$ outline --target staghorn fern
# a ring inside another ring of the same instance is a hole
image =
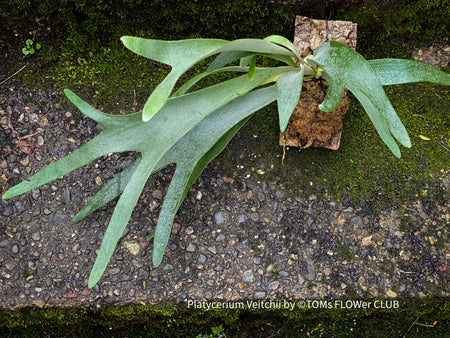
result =
[[[103,274],[146,182],[150,175],[172,163],[176,163],[176,170],[165,197],[156,228],[154,238],[153,263],[154,267],[160,266],[169,238],[174,218],[190,187],[210,161],[216,157],[253,113],[272,102],[277,101],[281,132],[285,130],[291,115],[299,100],[303,81],[321,77],[331,87],[320,107],[325,112],[332,112],[342,99],[344,88],[348,88],[362,104],[380,136],[395,156],[400,157],[400,150],[396,141],[406,147],[412,146],[407,132],[391,105],[381,86],[412,82],[427,81],[450,86],[450,76],[431,67],[409,60],[386,59],[367,61],[359,54],[343,44],[335,41],[326,42],[317,48],[312,58],[301,59],[292,43],[280,36],[270,36],[263,40],[245,39],[230,41],[215,39],[196,39],[176,41],[164,41],[130,37],[121,37],[125,46],[139,55],[170,65],[173,69],[151,94],[142,111],[134,114],[118,116],[103,113],[95,109],[69,90],[65,90],[66,97],[84,114],[101,124],[103,131],[76,151],[44,168],[29,179],[9,189],[1,198],[6,199],[24,193],[56,179],[105,155],[114,152],[135,151],[140,153],[140,157],[105,185],[71,221],[77,222],[120,195],[102,242],[97,258],[90,275],[88,285],[91,289]],[[181,75],[202,59],[218,54],[204,73],[192,78],[171,95],[174,87]],[[245,73],[237,77],[191,93],[187,93],[201,79],[216,72],[228,72]],[[255,67],[257,54],[283,62],[285,66],[266,68]],[[240,61],[239,66],[226,66],[236,60]]]

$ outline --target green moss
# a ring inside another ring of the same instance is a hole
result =
[[[204,309],[189,308],[185,305],[129,305],[124,307],[114,306],[84,309],[42,309],[28,308],[13,312],[0,312],[0,335],[38,336],[53,335],[100,337],[117,336],[142,336],[146,337],[175,336],[193,337],[210,332],[212,327],[223,325],[226,336],[278,335],[283,334],[295,337],[308,335],[313,337],[324,336],[368,336],[391,335],[396,336],[425,335],[431,337],[444,336],[450,320],[450,308],[445,300],[430,300],[426,302],[418,301],[399,300],[398,304],[391,300],[377,301],[378,308],[374,307],[376,299],[368,299],[372,307],[363,309],[356,306],[344,308],[346,301],[323,300],[311,301],[309,308],[279,309],[215,309],[208,311]],[[431,328],[414,324],[418,323],[437,323]],[[298,304],[295,299],[291,303]]]
[[[354,253],[346,246],[342,243],[336,248],[338,256],[346,260],[350,260],[354,258]]]
[[[312,148],[301,150],[294,148],[287,150],[284,162],[281,161],[282,148],[278,146],[278,123],[275,105],[258,113],[230,145],[229,152],[225,150],[224,162],[230,160],[231,153],[236,152],[239,159],[227,165],[239,176],[246,171],[254,172],[250,168],[265,169],[264,175],[253,174],[259,181],[268,180],[283,184],[288,195],[309,197],[312,193],[322,197],[326,194],[359,208],[364,208],[369,212],[377,212],[394,206],[399,208],[409,201],[421,200],[429,205],[445,203],[445,190],[441,187],[435,186],[436,178],[441,177],[448,169],[448,152],[443,146],[448,147],[450,123],[448,113],[450,109],[449,91],[446,87],[424,84],[409,84],[400,86],[387,87],[386,92],[398,114],[409,132],[412,142],[411,149],[402,148],[402,158],[398,159],[391,154],[378,135],[371,122],[357,100],[353,97],[348,114],[345,117],[340,149],[336,151]],[[237,165],[244,165],[243,171],[236,172]],[[421,139],[421,135],[428,137],[429,141]],[[246,148],[242,149],[242,144],[247,144]]]
[[[356,22],[358,25],[358,48],[366,53],[364,56],[371,54],[377,57],[385,57],[386,54],[390,54],[394,57],[398,57],[403,58],[406,54],[406,49],[403,44],[404,39],[409,39],[417,41],[424,41],[440,37],[444,38],[448,36],[448,18],[450,14],[450,10],[448,4],[440,0],[414,0],[407,3],[398,1],[376,2],[363,2],[355,3],[348,7],[339,9],[337,14],[341,19]]]

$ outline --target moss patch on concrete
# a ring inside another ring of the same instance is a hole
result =
[[[248,309],[244,300],[244,308],[207,310],[185,305],[145,305],[107,306],[100,308],[78,309],[33,309],[29,308],[14,312],[0,312],[0,335],[32,337],[50,335],[102,337],[115,336],[166,337],[174,336],[193,337],[212,334],[211,328],[222,325],[226,336],[254,336],[269,335],[296,337],[319,337],[374,336],[443,337],[450,323],[450,308],[445,300],[430,300],[426,302],[407,300],[367,300],[368,308],[363,308],[357,300],[348,299],[339,301],[329,300],[309,301],[305,308],[300,308],[298,299],[288,302],[294,305],[294,309],[261,309]]]
[[[448,37],[448,18],[450,14],[450,8],[441,1],[437,0],[430,1],[424,0],[416,0],[407,2],[395,1],[377,1],[353,3],[349,8],[338,7],[338,15],[344,20],[352,21],[358,23],[358,47],[366,52],[379,57],[385,57],[386,52],[393,52],[398,53],[402,51],[401,40],[406,39],[411,39],[417,41],[423,41],[440,37]],[[392,49],[389,42],[396,39],[401,39],[396,47]]]
[[[240,145],[247,144],[246,149],[241,151],[240,159],[228,164],[229,169],[235,171],[237,166],[242,165],[253,175],[260,180],[275,181],[285,186],[289,196],[307,198],[311,195],[331,196],[357,207],[367,208],[376,213],[390,207],[399,207],[411,200],[426,198],[431,203],[443,204],[447,198],[444,189],[435,185],[449,170],[448,157],[450,121],[448,113],[450,109],[449,90],[445,87],[428,84],[410,84],[406,85],[387,87],[386,92],[398,114],[405,125],[413,142],[410,149],[402,148],[402,159],[397,159],[384,144],[358,101],[353,96],[348,114],[344,117],[344,127],[340,148],[336,151],[312,148],[301,150],[294,148],[287,149],[283,163],[282,158],[283,150],[278,145],[278,125],[276,107],[272,106],[257,115],[231,145],[227,157],[234,151],[239,152]]]

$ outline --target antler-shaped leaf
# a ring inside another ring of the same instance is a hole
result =
[[[292,51],[266,40],[250,39],[243,39],[231,41],[216,39],[192,39],[176,41],[164,41],[125,36],[121,38],[125,46],[132,51],[138,54],[151,59],[170,65],[172,69],[168,76],[164,79],[152,93],[144,106],[142,117],[145,122],[151,118],[162,108],[169,97],[172,90],[179,77],[196,63],[212,55],[224,52],[232,52],[237,51],[242,52],[261,53],[287,56],[292,57],[296,56]]]
[[[89,279],[89,287],[95,285],[103,273],[108,263],[148,177],[163,164],[178,161],[173,155],[167,155],[174,146],[181,147],[179,141],[213,112],[221,108],[238,97],[242,96],[263,83],[268,79],[284,71],[284,69],[268,69],[257,69],[252,81],[245,75],[192,93],[169,99],[159,113],[154,116],[151,123],[143,123],[141,113],[119,116],[105,114],[93,108],[69,90],[64,91],[69,99],[84,113],[98,122],[103,126],[103,132],[74,152],[43,169],[29,179],[13,187],[4,194],[3,198],[9,198],[28,191],[60,177],[106,154],[113,152],[136,151],[141,153],[141,159],[135,166],[121,175],[122,181],[116,191],[112,190],[108,192],[109,196],[115,195],[118,191],[123,190],[104,236],[100,250]],[[167,195],[168,211],[163,214],[162,222],[171,225],[167,220],[174,215],[181,202],[178,190]],[[186,182],[187,167],[182,165],[177,167],[175,182]],[[195,177],[199,174],[197,161],[194,166],[189,162],[195,173]],[[104,189],[100,201],[107,199]],[[215,141],[211,144],[205,144],[206,150],[212,147]],[[176,156],[183,154],[183,150],[175,151]],[[85,214],[79,214],[76,219],[82,218]],[[191,182],[193,177],[189,176],[187,182]],[[170,161],[162,160],[166,155]],[[243,115],[236,123],[247,115]],[[231,126],[225,124],[224,129]],[[263,100],[257,102],[269,103]],[[202,138],[196,141],[202,143]],[[181,188],[183,192],[188,190]]]
[[[208,163],[219,154],[243,123],[239,123],[258,110],[272,102],[276,99],[276,92],[273,86],[249,93],[237,99],[210,115],[187,134],[173,147],[173,152],[169,153],[167,161],[172,161],[176,163],[176,170],[166,195],[159,217],[154,240],[153,263],[155,267],[160,265],[169,237],[174,217],[177,211],[189,189]]]
[[[245,122],[250,115],[275,100],[276,89],[272,86],[249,93],[233,101],[207,117],[176,143],[157,165],[158,170],[171,163],[176,163],[176,169],[163,203],[159,217],[154,240],[153,263],[156,268],[161,262],[170,234],[174,217],[191,186],[207,164],[220,153],[229,141]],[[116,198],[123,190],[132,174],[139,160],[137,160],[109,182],[97,193],[75,217],[74,221],[80,220],[101,206]]]
[[[314,56],[308,59],[310,61],[322,67],[330,79],[331,84],[324,100],[320,106],[320,109],[326,112],[330,112],[336,109],[343,96],[345,87],[349,89],[357,98],[361,103],[382,139],[397,157],[401,156],[399,147],[393,138],[394,136],[404,147],[410,147],[411,143],[408,134],[406,130],[393,108],[382,87],[382,85],[374,71],[368,62],[359,54],[344,44],[334,41],[329,41],[319,46],[314,52]]]

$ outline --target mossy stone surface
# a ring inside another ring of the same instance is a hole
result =
[[[348,299],[339,301],[323,300],[309,301],[309,308],[294,307],[294,309],[228,309],[196,310],[185,305],[131,305],[123,307],[112,307],[81,309],[24,309],[18,312],[0,313],[0,335],[13,336],[19,334],[23,337],[51,336],[76,336],[93,337],[128,336],[151,337],[198,337],[212,334],[211,328],[223,325],[224,333],[228,336],[246,337],[250,336],[267,335],[294,337],[325,337],[376,336],[445,337],[450,320],[448,303],[443,300],[432,300],[425,302],[414,300],[388,300],[384,301],[366,300],[369,305],[365,309],[357,305],[359,300]],[[289,303],[300,304],[298,300],[290,300]]]

